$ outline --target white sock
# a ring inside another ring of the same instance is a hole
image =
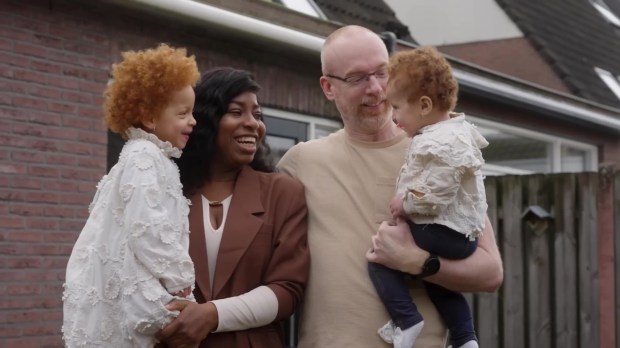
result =
[[[475,340],[470,340],[463,345],[457,348],[479,348],[478,342]]]
[[[422,321],[417,324],[403,331],[400,328],[396,328],[394,335],[393,342],[393,348],[412,348],[414,344],[424,325],[424,321]]]

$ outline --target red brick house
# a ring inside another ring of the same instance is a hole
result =
[[[262,0],[206,1],[197,2],[185,0],[86,2],[67,0],[5,0],[0,2],[0,183],[0,347],[60,347],[62,314],[61,294],[67,258],[85,220],[96,184],[114,158],[116,144],[104,129],[101,117],[101,96],[108,80],[110,65],[120,60],[121,51],[151,47],[162,41],[186,48],[196,56],[202,71],[215,66],[229,65],[253,71],[263,89],[259,98],[265,109],[270,143],[277,153],[300,141],[321,136],[341,127],[335,108],[326,101],[317,83],[321,73],[318,53],[324,37],[339,26],[334,17],[315,17]],[[619,160],[620,111],[503,75],[454,59],[453,64],[461,86],[459,109],[471,115],[491,140],[506,146],[486,155],[488,174],[575,171],[596,171],[600,163]],[[406,40],[408,35],[394,18],[394,13],[381,2],[368,13],[382,14],[385,22],[359,22],[379,32],[391,29]],[[369,1],[352,1],[363,10]],[[328,1],[318,8],[329,14]],[[402,40],[400,48],[408,46],[410,41]]]

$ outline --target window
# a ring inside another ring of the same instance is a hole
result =
[[[469,120],[476,125],[483,136],[489,141],[490,145],[481,151],[486,162],[481,171],[486,175],[503,175],[514,174],[518,175],[540,173],[577,172],[597,171],[597,162],[598,150],[595,146],[512,126],[468,116]]]
[[[267,128],[267,134],[266,139],[271,149],[271,153],[276,162],[281,158],[288,149],[297,143],[326,136],[335,131],[339,130],[343,126],[338,121],[294,113],[271,108],[263,107],[263,111]]]
[[[561,146],[561,172],[582,172],[587,170],[588,164],[588,157],[589,155],[587,151],[582,149],[576,148],[569,146]]]
[[[598,75],[613,93],[620,99],[620,82],[617,77],[608,71],[605,70],[597,67],[593,67],[595,71]]]
[[[605,3],[603,0],[590,0],[590,2],[595,9],[611,24],[619,28],[620,28],[620,20],[609,8]]]
[[[326,19],[326,17],[320,9],[313,0],[263,0],[265,1],[282,5],[292,10],[317,18]]]
[[[275,164],[282,157],[287,150],[299,142],[320,138],[338,130],[343,127],[338,121],[294,113],[270,108],[264,107],[262,109],[265,116],[265,123],[267,128],[266,141],[270,148]],[[118,134],[108,131],[107,171],[116,163],[125,141]]]

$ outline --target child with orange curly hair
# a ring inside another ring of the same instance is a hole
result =
[[[105,90],[104,119],[109,129],[122,135],[127,141],[122,150],[117,164],[99,182],[95,196],[89,208],[89,217],[75,244],[67,266],[63,300],[63,337],[67,347],[153,347],[156,342],[154,335],[178,314],[167,310],[164,306],[176,298],[192,300],[191,290],[194,285],[194,267],[189,255],[188,203],[183,195],[177,167],[172,158],[179,158],[196,122],[192,114],[195,98],[193,87],[200,77],[194,56],[188,57],[185,49],[176,49],[162,43],[155,49],[123,52],[123,62],[113,66],[113,81]]]
[[[449,259],[462,259],[472,254],[477,246],[477,239],[483,231],[487,206],[481,166],[484,162],[480,149],[486,147],[488,143],[472,124],[466,121],[464,115],[453,113],[457,100],[458,86],[448,61],[432,47],[422,47],[397,53],[390,58],[388,73],[387,98],[392,105],[394,120],[412,139],[407,155],[396,185],[396,194],[390,203],[390,210],[394,220],[401,218],[407,219],[416,244],[431,254],[417,278],[423,278],[439,272],[440,262],[438,256]],[[369,263],[370,277],[392,320],[377,331],[382,339],[398,348],[411,348],[424,325],[423,318],[410,297],[404,274],[375,263]],[[471,311],[463,295],[424,280],[428,294],[450,331],[452,347],[478,348]]]

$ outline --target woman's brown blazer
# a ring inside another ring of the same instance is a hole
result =
[[[195,266],[196,276],[195,298],[200,302],[240,295],[264,284],[274,291],[279,303],[278,313],[274,322],[266,326],[242,331],[219,333],[212,333],[201,343],[200,347],[253,348],[274,348],[283,347],[281,321],[289,317],[301,302],[309,272],[309,253],[307,245],[307,211],[303,186],[296,180],[282,173],[260,173],[247,166],[242,169],[237,179],[224,228],[217,260],[212,293],[209,280],[201,194],[197,193],[190,198],[192,203],[189,216],[190,230],[190,254]]]

